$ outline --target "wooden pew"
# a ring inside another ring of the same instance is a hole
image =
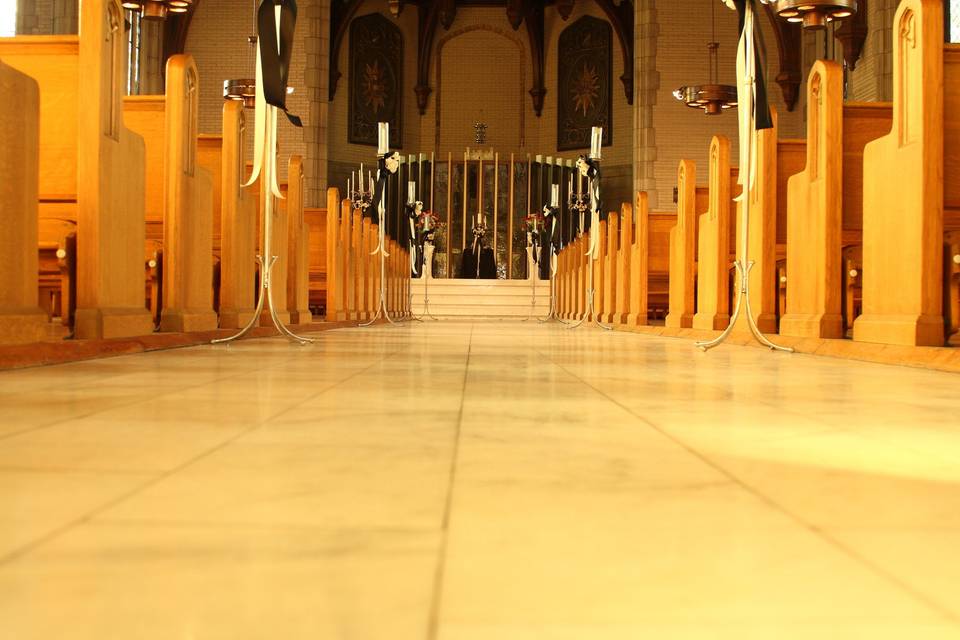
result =
[[[694,295],[695,280],[694,259],[696,248],[696,225],[698,212],[696,205],[696,167],[694,162],[681,159],[678,170],[678,198],[676,223],[670,233],[669,256],[670,263],[669,274],[669,312],[665,320],[665,326],[675,328],[688,328],[692,326],[695,302]]]
[[[862,171],[863,151],[867,143],[890,128],[891,106],[881,103],[843,103],[842,69],[837,63],[819,60],[812,69],[808,83],[807,169],[787,180],[787,261],[786,313],[781,320],[781,334],[800,337],[841,338],[846,332],[842,311],[844,293],[842,263],[842,249],[860,244],[863,209]]]
[[[35,80],[7,65],[0,58],[0,175],[4,176],[0,184],[0,299],[0,344],[27,343],[39,341],[45,334],[48,317],[38,305],[38,181],[39,171],[40,89]]]
[[[123,63],[125,48],[123,11],[119,0],[86,0],[81,4],[79,60],[77,148],[78,260],[77,307],[75,336],[82,339],[134,336],[150,333],[153,329],[151,317],[144,305],[144,282],[143,275],[145,150],[143,140],[124,126],[122,114]]]
[[[945,234],[944,249],[944,317],[947,341],[960,331],[960,232],[950,231]]]
[[[219,312],[221,327],[234,329],[246,326],[254,315],[256,303],[255,298],[258,215],[258,200],[252,189],[241,186],[246,182],[246,169],[244,159],[246,124],[245,112],[241,102],[229,100],[223,103],[223,142],[220,166],[220,232],[221,241],[220,305]]]
[[[589,260],[589,268],[593,269],[594,306],[595,318],[601,321],[604,315],[605,305],[604,293],[606,280],[604,265],[606,261],[607,245],[607,228],[610,220],[601,220],[598,229],[595,230],[591,229],[591,233],[597,233],[597,260]]]
[[[672,229],[676,226],[677,218],[676,212],[649,212],[648,217],[649,224],[648,241],[648,313],[658,319],[664,319],[669,309],[670,253],[670,240]]]
[[[692,326],[698,329],[717,330],[725,328],[729,322],[729,294],[731,209],[733,190],[731,183],[730,144],[726,136],[714,136],[711,142],[709,158],[709,198],[707,211],[698,217],[697,270],[697,310],[692,320]]]
[[[344,250],[341,221],[349,212],[349,205],[347,200],[341,201],[339,190],[335,188],[328,188],[327,195],[326,270],[327,274],[325,307],[327,322],[346,321],[345,294],[345,288],[343,278],[345,277]]]
[[[787,193],[788,202],[787,259],[788,284],[786,313],[781,320],[780,333],[790,336],[836,338],[843,337],[843,323],[840,311],[840,264],[842,216],[843,150],[839,143],[843,138],[843,79],[841,66],[833,62],[820,60],[816,62],[811,70],[808,82],[807,162],[805,170],[789,179]]]
[[[938,346],[944,344],[943,295],[943,250],[946,209],[955,213],[960,204],[960,116],[955,112],[960,106],[960,47],[943,45],[943,6],[940,0],[902,0],[894,17],[894,115],[891,133],[868,144],[864,155],[863,284],[863,314],[854,325],[854,340],[889,344]]]
[[[750,303],[754,321],[763,333],[777,333],[779,324],[778,320],[782,306],[778,304],[779,287],[778,260],[785,262],[786,241],[787,183],[791,176],[803,170],[806,160],[806,140],[778,140],[778,114],[773,110],[774,128],[755,132],[754,147],[756,151],[757,176],[750,194],[749,258],[754,264],[750,271]],[[736,253],[740,252],[742,199],[738,199],[735,209]],[[733,330],[738,333],[749,333],[744,308]]]
[[[605,232],[605,253],[602,264],[603,268],[602,311],[600,315],[601,322],[613,323],[616,312],[616,297],[617,267],[619,247],[620,225],[620,212],[609,212]]]
[[[49,208],[56,211],[53,217],[66,217],[78,223],[78,265],[76,337],[83,338],[138,336],[153,330],[149,315],[144,306],[142,249],[132,249],[143,244],[143,141],[124,127],[120,109],[124,58],[123,13],[119,0],[89,0],[81,7],[80,30],[84,35],[83,41],[74,36],[35,36],[0,39],[0,57],[40,82],[41,131],[39,199],[40,219],[46,218]]]
[[[631,273],[630,266],[633,255],[633,207],[628,203],[622,203],[620,215],[619,247],[616,258],[616,278],[615,311],[610,321],[616,325],[625,325],[630,315],[630,285]]]
[[[302,157],[293,154],[288,161],[288,184],[286,206],[288,221],[288,250],[287,301],[291,324],[310,324],[313,320],[309,307],[310,281],[310,231],[304,220],[304,175]]]
[[[304,207],[304,222],[308,236],[309,257],[307,262],[309,271],[308,284],[308,307],[314,316],[325,316],[328,278],[327,267],[328,246],[327,242],[328,234],[327,230],[328,212],[325,208]]]
[[[217,328],[217,316],[213,309],[213,272],[212,249],[213,211],[212,178],[197,162],[197,143],[199,75],[193,57],[186,55],[176,55],[167,60],[166,111],[164,122],[163,186],[163,305],[160,326],[163,332],[209,331]]]
[[[629,296],[629,313],[623,322],[628,327],[642,326],[648,324],[649,272],[650,257],[648,252],[649,248],[649,212],[648,197],[646,192],[638,192],[635,211],[636,219],[634,223],[630,249],[629,268],[629,282],[625,293]],[[625,240],[629,237],[628,233],[623,236]],[[628,210],[624,208],[625,215]]]

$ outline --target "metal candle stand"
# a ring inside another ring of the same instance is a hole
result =
[[[386,259],[389,255],[386,251],[385,237],[386,225],[386,208],[384,204],[385,194],[381,194],[377,207],[378,221],[378,245],[370,255],[380,254],[380,283],[378,300],[376,312],[369,322],[360,324],[361,327],[369,327],[376,323],[380,318],[384,318],[391,324],[397,324],[390,318],[387,301]],[[389,124],[381,122],[378,126],[378,160],[384,160],[390,155],[389,146]],[[378,168],[377,175],[377,184],[381,178],[381,173],[384,169]]]
[[[378,246],[370,255],[380,254],[380,283],[378,300],[376,313],[370,321],[359,325],[362,327],[368,327],[373,325],[378,319],[383,318],[387,320],[390,324],[397,324],[390,318],[387,303],[386,262],[386,258],[389,254],[385,251],[385,208],[382,202],[378,205],[378,218],[380,222],[378,226]]]
[[[411,320],[423,322],[425,317],[436,321],[440,320],[431,313],[429,306],[428,287],[429,281],[432,277],[432,263],[433,247],[432,243],[425,243],[423,253],[424,257],[421,272],[421,277],[424,283],[423,313],[419,317],[411,315]],[[409,295],[410,303],[410,307],[412,311],[413,292],[411,286]],[[427,248],[431,249],[429,258],[427,255]],[[428,277],[427,269],[431,269],[431,273]]]
[[[564,325],[568,323],[559,317],[557,308],[556,283],[555,278],[556,270],[555,266],[556,256],[551,249],[551,266],[549,282],[550,282],[550,304],[547,316],[538,320],[541,324],[553,321]]]
[[[266,112],[266,124],[263,147],[261,150],[263,161],[261,188],[266,190],[262,240],[263,244],[262,253],[256,257],[261,269],[261,280],[260,293],[255,313],[246,326],[233,336],[213,340],[211,344],[226,344],[242,338],[258,324],[265,305],[269,310],[273,326],[285,337],[302,345],[313,343],[313,339],[297,335],[286,326],[279,317],[272,296],[271,270],[279,257],[271,254],[274,208],[275,196],[271,191],[275,178],[275,157],[277,122],[277,107],[267,104],[265,108]]]
[[[741,165],[746,165],[746,179],[741,197],[741,240],[740,255],[734,263],[739,279],[736,303],[727,328],[713,340],[696,342],[696,346],[705,352],[723,343],[732,332],[739,316],[745,310],[747,324],[754,338],[769,349],[792,353],[794,349],[775,344],[764,335],[757,325],[750,306],[750,272],[755,263],[749,259],[749,233],[750,207],[752,181],[756,170],[753,149],[754,138],[756,134],[756,123],[754,118],[756,69],[755,46],[753,35],[753,6],[749,1],[746,5],[746,17],[743,35],[745,41],[741,51],[744,68],[740,84],[741,93],[740,106],[740,118],[750,118],[746,136],[741,141]]]
[[[589,256],[587,271],[586,308],[581,319],[568,328],[574,329],[584,325],[588,319],[602,329],[610,331],[614,328],[600,321],[595,308],[595,294],[593,278],[594,264],[598,258],[598,244],[600,195],[599,171],[594,176],[589,179],[589,191],[591,216],[590,241],[586,255]],[[598,163],[601,158],[602,128],[593,126],[592,133],[590,160]]]
[[[536,233],[536,229],[531,235],[531,239],[527,246],[528,264],[530,271],[529,275],[531,283],[531,303],[530,310],[527,317],[523,319],[523,323],[536,317],[536,288],[538,276],[538,265],[537,261],[534,257],[534,251],[535,241],[532,235]]]

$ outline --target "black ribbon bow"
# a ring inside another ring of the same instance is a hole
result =
[[[258,33],[260,40],[260,49],[263,92],[267,103],[283,111],[293,126],[302,127],[301,119],[287,110],[286,101],[290,62],[294,41],[294,34],[297,15],[296,0],[261,0],[257,13]],[[280,41],[278,48],[277,37],[277,25],[275,11],[276,6],[281,6],[279,30]]]
[[[738,13],[739,23],[738,33],[742,39],[745,26],[745,21],[747,2],[752,6],[754,15],[754,33],[755,51],[754,55],[755,67],[755,88],[754,117],[757,130],[770,129],[774,127],[768,98],[766,72],[766,50],[761,29],[758,22],[760,18],[757,5],[755,0],[732,0]]]

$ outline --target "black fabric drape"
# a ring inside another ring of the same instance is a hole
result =
[[[297,14],[296,0],[261,0],[257,13],[258,33],[260,48],[262,79],[264,96],[267,103],[283,111],[294,126],[302,128],[302,122],[300,118],[288,112],[285,102],[287,93],[287,85],[289,77],[289,68],[294,42],[294,36]],[[277,27],[275,11],[276,5],[281,7],[279,30],[280,40],[278,48],[277,37]]]
[[[767,89],[766,66],[766,50],[759,22],[761,15],[756,0],[732,0],[737,10],[739,21],[738,33],[742,39],[745,26],[745,19],[748,2],[752,6],[754,15],[754,33],[755,53],[754,58],[756,71],[755,76],[755,90],[754,115],[757,130],[773,128],[773,124]]]
[[[366,211],[366,215],[379,224],[379,206],[385,195],[387,189],[389,177],[391,175],[386,166],[386,156],[378,158],[378,168],[377,175],[372,202],[370,207]]]

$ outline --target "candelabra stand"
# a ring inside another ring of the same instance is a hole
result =
[[[358,188],[352,188],[348,193],[348,197],[352,203],[352,207],[355,211],[359,209],[364,215],[371,205],[373,196],[373,192],[369,190],[364,190],[362,185]]]
[[[526,248],[528,259],[529,276],[531,283],[531,306],[527,317],[523,320],[524,322],[536,318],[536,288],[538,277],[538,263],[534,258],[535,240],[530,239]],[[533,234],[537,233],[536,229]]]
[[[547,316],[538,320],[541,324],[553,321],[564,325],[568,323],[561,319],[558,314],[557,306],[556,283],[555,277],[556,275],[556,264],[557,256],[551,251],[550,288],[550,304]]]
[[[599,219],[599,176],[595,173],[589,180],[589,193],[591,217],[590,240],[586,256],[588,256],[587,269],[586,308],[582,317],[568,328],[575,329],[585,324],[588,319],[602,329],[609,331],[614,327],[605,324],[600,321],[595,308],[595,295],[593,274],[594,270],[594,264],[598,258],[599,249],[598,245]],[[598,131],[595,127],[593,146],[598,148]],[[598,154],[593,154],[593,158],[598,158]]]
[[[230,343],[243,337],[258,323],[265,306],[269,309],[270,316],[273,324],[280,333],[289,339],[303,345],[313,343],[313,339],[297,335],[284,325],[277,312],[272,295],[271,271],[278,258],[275,254],[271,256],[275,194],[271,192],[275,179],[275,162],[271,160],[275,157],[277,121],[277,107],[266,104],[266,127],[264,136],[262,185],[266,192],[262,240],[263,245],[261,254],[256,257],[260,265],[261,275],[260,293],[255,313],[247,325],[236,334],[226,338],[213,340],[211,344],[223,344]]]
[[[421,275],[424,285],[423,311],[420,317],[411,316],[412,320],[423,322],[425,317],[436,321],[440,320],[430,312],[428,290],[429,281],[432,279],[432,259],[434,248],[432,243],[428,242],[424,244],[424,262],[421,271]],[[412,303],[413,295],[411,286],[409,295],[410,303],[410,307],[412,310]]]
[[[751,202],[750,194],[756,170],[756,158],[752,148],[756,132],[756,124],[754,116],[755,100],[755,79],[757,74],[753,28],[754,13],[752,4],[748,2],[746,6],[746,18],[743,33],[744,41],[738,54],[738,72],[740,88],[739,113],[742,122],[747,118],[746,135],[741,135],[741,166],[746,168],[745,179],[741,197],[741,240],[740,255],[734,264],[738,275],[739,284],[735,306],[727,328],[713,340],[696,342],[696,346],[705,352],[723,343],[732,332],[740,314],[745,311],[746,316],[745,320],[754,338],[769,349],[793,353],[793,349],[775,344],[764,335],[757,325],[750,306],[750,280],[749,275],[754,263],[749,257],[749,226]]]
[[[370,321],[359,326],[364,327],[368,327],[373,325],[378,319],[383,318],[387,320],[390,324],[397,324],[390,318],[387,303],[386,258],[390,255],[386,252],[385,243],[385,232],[386,222],[385,207],[382,197],[378,206],[378,245],[370,255],[380,254],[380,279],[379,296],[376,313]],[[378,183],[380,178],[378,169]]]

